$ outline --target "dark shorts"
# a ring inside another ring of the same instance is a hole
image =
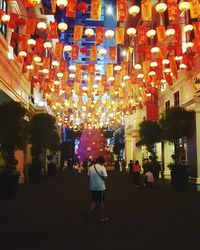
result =
[[[101,203],[100,204],[105,201],[105,190],[101,191],[91,191],[92,197],[93,202],[97,203]]]

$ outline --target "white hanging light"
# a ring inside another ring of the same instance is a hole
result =
[[[57,0],[56,2],[57,6],[61,9],[63,9],[67,6],[68,2],[67,0]]]
[[[167,59],[163,59],[162,62],[163,65],[168,65],[169,64],[169,60]]]
[[[35,61],[33,62],[40,63],[42,59],[41,58],[41,57],[36,55],[37,56],[34,56],[33,60]]]
[[[180,69],[186,69],[187,67],[187,65],[183,63],[182,62],[179,66]]]
[[[165,73],[170,73],[171,71],[171,69],[169,68],[167,68],[165,69],[164,70]]]
[[[65,22],[61,22],[58,24],[58,28],[61,32],[65,32],[67,30],[68,26]]]
[[[40,22],[37,24],[37,28],[41,31],[43,31],[47,29],[47,24],[44,22]]]
[[[151,53],[157,53],[161,50],[157,47],[153,47],[152,49],[151,47]]]
[[[148,37],[151,39],[153,39],[156,34],[156,30],[152,29],[148,31],[147,32],[146,34],[147,36]]]
[[[105,36],[109,39],[113,38],[114,36],[114,31],[112,30],[108,30],[105,32]]]
[[[43,47],[48,50],[49,49],[53,48],[52,47],[52,46],[51,42],[44,42]]]
[[[27,44],[30,46],[35,46],[36,44],[36,40],[34,39],[28,39]]]
[[[74,73],[70,73],[69,75],[69,79],[70,78],[74,79],[75,78],[75,74]]]
[[[135,64],[134,67],[135,70],[138,70],[142,69],[142,68],[141,64]]]
[[[27,52],[25,51],[20,51],[19,54],[19,56],[23,58],[27,56]]]
[[[6,14],[5,13],[2,17],[2,21],[5,23],[8,23],[10,20],[10,15]]]
[[[62,78],[63,77],[63,73],[62,72],[58,72],[57,75],[58,78]]]
[[[156,74],[156,72],[154,71],[150,71],[149,74],[149,76],[155,76]]]
[[[126,30],[128,31],[126,31],[129,36],[133,37],[136,33],[137,32],[135,28],[131,27]]]
[[[64,51],[68,53],[72,51],[72,46],[70,45],[65,45],[64,47]]]
[[[180,11],[184,12],[189,10],[190,8],[190,3],[185,1],[183,1],[179,3],[179,7]]]
[[[103,48],[99,50],[99,54],[102,56],[105,56],[107,52],[108,51],[104,48]]]
[[[101,71],[102,70],[102,66],[100,65],[95,65],[95,70],[97,71]]]
[[[69,68],[70,71],[75,72],[76,70],[76,66],[74,65],[70,65]]]
[[[44,69],[42,70],[43,74],[48,74],[49,72],[49,70],[48,69]]]
[[[59,66],[59,62],[57,60],[53,60],[52,62],[52,66],[57,67]]]
[[[121,66],[120,65],[116,65],[114,68],[115,71],[120,71],[121,70]]]
[[[90,38],[91,37],[94,35],[94,30],[90,28],[87,28],[85,31],[85,35]]]
[[[185,33],[190,32],[194,29],[192,28],[194,28],[192,24],[187,24],[189,25],[185,25],[183,29]]]
[[[144,78],[144,74],[141,73],[137,75],[137,78],[140,79]]]
[[[165,32],[166,36],[171,37],[175,34],[175,29],[171,28],[167,29]]]
[[[158,65],[159,64],[155,61],[150,63],[150,67],[157,67]]]
[[[155,8],[158,13],[162,13],[166,11],[167,7],[167,5],[165,3],[161,2],[162,3],[158,3]]]
[[[187,50],[188,49],[189,49],[194,47],[194,43],[192,42],[188,42],[188,44],[187,42],[185,46]]]
[[[133,17],[137,15],[140,11],[140,7],[136,5],[134,5],[130,7],[128,11],[130,15],[134,16]]]

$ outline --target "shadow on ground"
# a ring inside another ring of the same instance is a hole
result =
[[[169,182],[158,181],[153,189],[148,189],[142,188],[138,189],[134,189],[131,184],[130,175],[113,172],[109,172],[109,179],[107,184],[106,211],[110,219],[108,222],[99,222],[95,213],[90,222],[86,220],[85,216],[90,200],[90,194],[88,190],[88,178],[85,173],[79,174],[71,171],[59,174],[55,177],[44,177],[41,183],[37,184],[28,184],[20,185],[19,193],[16,199],[6,200],[0,200],[0,249],[5,250],[78,250],[86,249],[90,250],[158,250],[199,250],[199,245],[200,229],[199,225],[200,219],[200,193],[188,191],[184,192],[172,191]]]

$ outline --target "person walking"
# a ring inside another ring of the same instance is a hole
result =
[[[94,209],[97,207],[100,209],[100,220],[101,222],[109,220],[109,218],[104,215],[105,191],[106,191],[105,179],[106,180],[107,178],[107,172],[104,166],[105,161],[103,157],[102,156],[98,156],[93,165],[89,168],[88,173],[88,175],[90,179],[90,188],[92,199],[89,211],[87,215],[88,219],[89,219]]]
[[[140,185],[140,177],[141,167],[138,160],[136,160],[134,165],[133,168],[133,183],[134,187],[138,188]]]

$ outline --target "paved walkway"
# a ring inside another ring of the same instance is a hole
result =
[[[98,222],[96,214],[89,223],[85,219],[85,212],[89,206],[90,196],[88,189],[88,180],[86,174],[79,174],[72,172],[68,172],[54,177],[45,177],[40,184],[25,184],[20,186],[18,197],[12,200],[0,200],[0,250],[7,250],[91,250],[166,250],[200,250],[200,192],[184,192],[172,191],[169,183],[161,181],[152,189],[132,189],[129,174],[124,174],[109,172],[107,199],[107,213],[111,219],[107,222]]]

